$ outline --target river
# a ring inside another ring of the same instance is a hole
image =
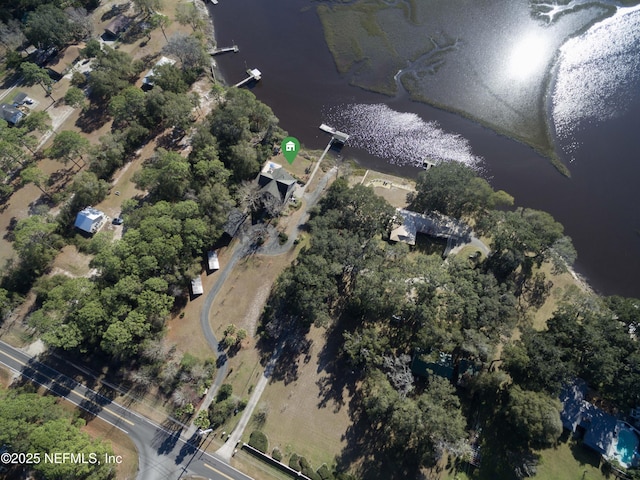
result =
[[[316,8],[319,3],[308,0],[280,0],[274,3],[255,0],[220,0],[219,4],[210,6],[219,46],[239,45],[241,52],[217,57],[220,68],[229,84],[243,79],[247,68],[259,68],[264,78],[251,89],[256,96],[271,107],[285,129],[309,148],[323,148],[329,138],[317,128],[323,121],[358,135],[340,152],[344,158],[354,158],[365,167],[408,176],[416,176],[421,170],[411,165],[425,156],[462,161],[477,166],[496,189],[504,189],[515,197],[517,205],[548,211],[564,225],[579,254],[575,267],[599,293],[640,297],[638,274],[640,263],[640,192],[636,185],[640,176],[640,136],[637,132],[640,119],[640,75],[631,59],[638,57],[639,42],[625,28],[640,32],[640,19],[632,15],[593,27],[566,44],[555,69],[553,96],[549,95],[548,121],[552,125],[556,151],[571,170],[571,178],[565,178],[543,157],[530,148],[460,115],[412,101],[404,90],[393,96],[378,94],[350,85],[351,76],[339,73],[325,40]],[[619,47],[610,51],[593,48],[594,44],[606,45],[609,40]],[[580,57],[575,52],[591,51],[592,55]]]

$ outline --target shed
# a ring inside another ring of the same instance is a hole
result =
[[[0,104],[0,117],[4,120],[9,124],[14,126],[18,124],[24,116],[25,114],[16,108],[15,106],[4,103]]]
[[[217,252],[212,250],[213,251],[209,251],[207,255],[208,259],[208,267],[209,271],[214,271],[219,270],[220,267]]]
[[[191,280],[191,289],[193,297],[201,295],[205,292],[204,291],[201,277],[199,276]]]
[[[113,37],[117,38],[122,33],[127,30],[132,21],[132,19],[123,15],[117,15],[105,28],[105,33]]]
[[[13,105],[16,106],[22,105],[29,98],[27,94],[24,92],[18,92],[15,96],[13,100]]]
[[[106,220],[106,216],[103,212],[92,207],[87,207],[79,212],[74,223],[74,227],[88,234],[94,234],[103,226]]]

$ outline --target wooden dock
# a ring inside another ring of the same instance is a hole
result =
[[[209,54],[213,56],[214,55],[222,54],[223,53],[232,52],[236,53],[239,52],[239,48],[236,44],[231,47],[215,48],[208,51]]]
[[[261,80],[261,71],[255,68],[253,69],[247,69],[247,71],[248,77],[234,85],[234,87],[240,87],[250,82],[251,81],[257,81]]]
[[[332,140],[336,141],[343,144],[349,139],[349,135],[323,123],[319,128],[324,131],[332,135]]]

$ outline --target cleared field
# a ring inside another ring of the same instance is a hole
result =
[[[336,355],[336,346],[329,344],[325,336],[325,330],[312,327],[309,337],[312,343],[308,356],[297,359],[298,375],[296,380],[288,384],[281,381],[270,383],[265,390],[258,408],[263,408],[266,412],[266,421],[262,429],[269,438],[269,452],[277,446],[284,455],[283,462],[287,462],[292,452],[307,458],[315,470],[324,463],[330,466],[334,463],[334,457],[339,454],[346,444],[343,438],[351,422],[349,410],[350,395],[346,388],[338,391],[329,387],[328,379],[331,375],[332,360]],[[245,442],[256,425],[253,422],[245,432]]]

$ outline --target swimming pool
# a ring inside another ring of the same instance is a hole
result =
[[[615,457],[625,466],[630,466],[637,454],[637,450],[640,440],[634,431],[628,428],[624,428],[619,431],[617,440]]]

